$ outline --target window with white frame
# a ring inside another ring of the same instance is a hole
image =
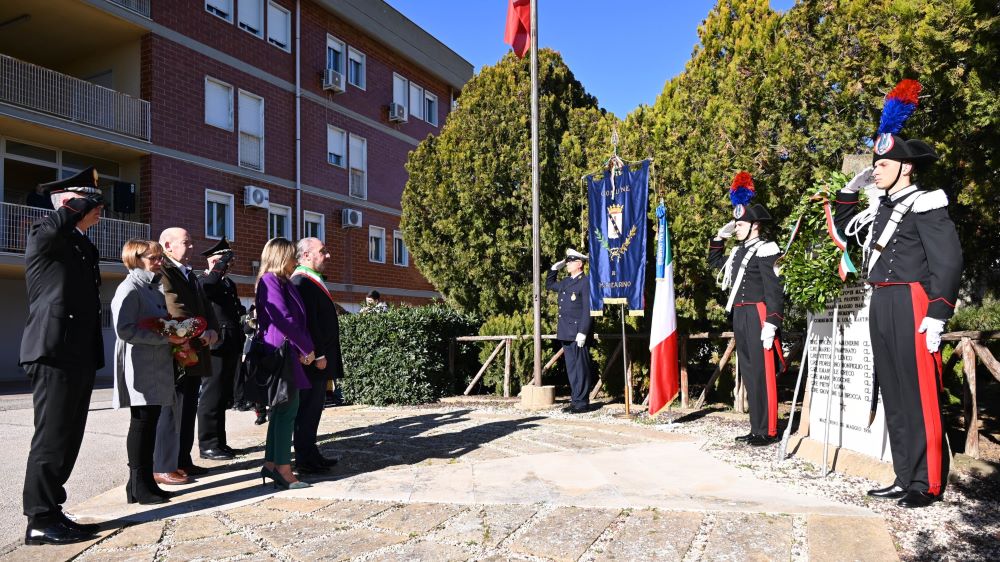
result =
[[[241,89],[239,95],[238,115],[239,125],[239,166],[259,171],[264,171],[264,99]]]
[[[347,136],[345,131],[328,124],[327,133],[328,155],[327,157],[328,163],[342,168],[346,167],[347,141]]]
[[[393,89],[392,100],[394,104],[398,104],[407,107],[408,105],[408,80],[400,75],[393,72]]]
[[[385,263],[385,229],[380,227],[369,226],[369,261],[379,263]]]
[[[348,48],[348,82],[353,85],[361,89],[366,89],[366,84],[365,77],[366,57],[363,53],[353,48]]]
[[[291,15],[289,11],[271,0],[269,0],[267,8],[267,37],[268,42],[286,51],[290,51],[290,43]]]
[[[425,91],[424,96],[424,119],[429,123],[436,126],[438,125],[438,100],[437,96]]]
[[[310,211],[303,211],[303,231],[304,237],[313,237],[325,242],[325,215]]]
[[[233,89],[231,85],[206,76],[205,81],[205,123],[217,127],[230,131],[233,131]]]
[[[342,41],[330,35],[327,35],[326,68],[340,73],[344,73],[345,57],[345,43]]]
[[[350,133],[349,146],[349,158],[350,168],[349,191],[349,196],[365,199],[367,198],[367,141],[363,138]]]
[[[263,37],[263,0],[237,0],[237,11],[238,27],[258,37]]]
[[[394,250],[393,263],[398,266],[408,266],[409,257],[407,248],[403,239],[403,232],[394,229],[393,236]]]
[[[415,118],[422,119],[424,118],[424,113],[423,109],[424,103],[424,92],[423,88],[410,82],[409,87],[409,115]]]
[[[206,0],[205,5],[206,11],[223,19],[229,22],[232,22],[232,0]]]
[[[291,240],[291,207],[270,203],[268,213],[268,238],[282,237]]]
[[[220,239],[224,237],[230,240],[234,239],[233,227],[234,223],[234,195],[207,189],[205,189],[205,237],[211,239]]]

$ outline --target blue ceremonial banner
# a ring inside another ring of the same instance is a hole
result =
[[[626,304],[630,315],[639,316],[644,314],[643,292],[646,255],[646,225],[648,205],[649,160],[644,160],[636,171],[627,166],[605,172],[600,180],[595,180],[593,176],[588,176],[589,223],[588,228],[590,254],[591,316],[602,316],[604,304]]]

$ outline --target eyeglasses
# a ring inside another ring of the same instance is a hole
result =
[[[139,258],[143,258],[146,259],[150,261],[161,261],[165,258],[163,254],[158,254],[150,255],[140,254]]]
[[[322,255],[330,256],[331,255],[328,249],[324,247],[316,251],[317,254]]]

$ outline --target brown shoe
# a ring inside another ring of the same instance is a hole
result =
[[[189,483],[190,481],[188,477],[178,471],[167,473],[154,473],[154,481],[159,484],[168,485],[180,485]]]
[[[186,476],[199,476],[204,475],[209,473],[209,469],[200,466],[194,465],[183,467],[178,468],[177,472],[185,475]]]

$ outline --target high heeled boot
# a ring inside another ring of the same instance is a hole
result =
[[[153,492],[146,483],[143,469],[130,467],[130,477],[126,487],[127,501],[129,504],[136,503],[143,505],[162,504],[167,502],[167,499]]]
[[[152,493],[165,499],[169,499],[173,497],[174,493],[161,489],[154,479],[153,467],[151,466],[142,467],[141,470],[147,487]]]

